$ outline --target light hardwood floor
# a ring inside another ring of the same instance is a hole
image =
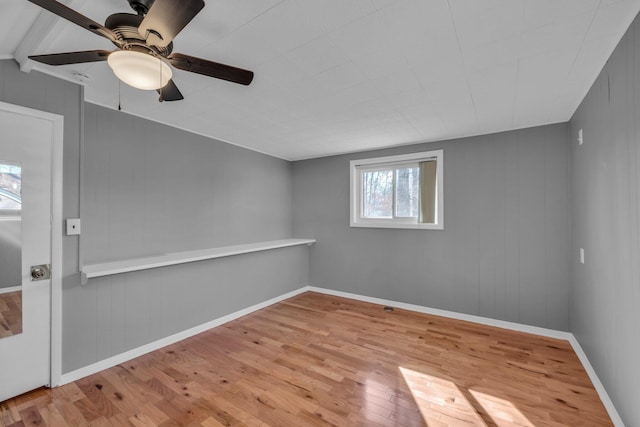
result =
[[[0,294],[0,338],[2,338],[18,334],[22,332],[22,292],[19,291]]]
[[[381,306],[314,293],[305,293],[188,339],[97,374],[53,390],[38,390],[0,404],[0,426],[40,425],[45,426],[256,426],[484,426],[606,426],[612,424],[588,377],[568,342],[402,310],[384,312]]]

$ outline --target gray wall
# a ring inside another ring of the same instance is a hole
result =
[[[22,238],[20,218],[13,218],[9,219],[0,217],[0,271],[2,274],[0,277],[0,289],[10,287],[21,286],[22,282],[21,261],[21,244]]]
[[[20,71],[14,60],[1,60],[0,65],[0,101],[61,115],[64,117],[63,178],[63,218],[75,218],[79,217],[80,195],[80,148],[83,111],[82,107],[83,91],[81,86],[34,71],[28,74]],[[74,310],[67,297],[69,289],[79,286],[78,262],[79,246],[78,238],[73,236],[64,236],[62,241],[63,271],[63,339],[68,337],[64,327],[68,320],[66,313]],[[73,352],[72,348],[63,348],[63,356]]]
[[[0,62],[0,101],[64,115],[63,218],[80,217],[80,164],[81,144],[86,151],[83,188],[86,205],[83,209],[83,255],[85,262],[97,262],[129,256],[291,237],[291,164],[283,161],[87,104],[87,142],[82,144],[85,106],[81,86],[36,72],[22,73],[12,59]],[[290,248],[92,280],[88,286],[80,286],[79,267],[79,237],[66,235],[63,239],[63,369],[65,373],[287,292],[308,283],[308,251],[306,247]],[[175,205],[166,190],[170,180],[174,193],[177,185],[186,190],[175,195]]]
[[[291,237],[292,219],[291,163],[174,128],[87,103],[85,109],[85,127],[83,192],[82,255],[85,263],[103,262],[116,259],[279,239]]]
[[[83,145],[82,256],[85,264],[171,252],[287,238],[291,237],[292,219],[291,163],[91,104],[85,104],[85,137]],[[66,290],[65,298],[72,310],[65,311],[64,358],[63,372],[67,372],[159,339],[304,286],[308,283],[308,248],[295,247],[89,280],[89,285]]]
[[[75,218],[79,216],[80,184],[80,148],[82,117],[83,111],[82,107],[83,91],[81,86],[37,72],[25,73],[20,71],[15,61],[11,60],[0,60],[0,101],[57,114],[64,116],[63,181],[63,218]],[[64,236],[63,241],[63,288],[67,288],[79,283],[78,266],[78,238]]]
[[[562,124],[518,131],[377,151],[295,162],[293,175],[294,207],[294,235],[317,238],[318,242],[310,249],[310,283],[321,287],[437,308],[568,331],[569,255],[570,240],[567,125]],[[444,148],[444,230],[418,230],[349,228],[349,160],[422,151]]]
[[[637,356],[640,352],[640,136],[640,24],[637,17],[570,122],[571,159],[572,167],[571,185],[573,202],[571,313],[571,328],[613,400],[626,425],[640,426],[640,409],[639,400],[640,372]],[[578,132],[582,127],[585,143],[581,147],[576,143]],[[585,249],[585,265],[579,262],[579,248]]]
[[[204,323],[304,286],[308,283],[308,250],[306,246],[294,247],[236,256],[93,279],[85,286],[79,287],[68,293],[67,300],[74,309],[65,313],[65,348],[71,350],[64,354],[64,372],[68,372]]]

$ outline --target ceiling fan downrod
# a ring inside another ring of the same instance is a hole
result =
[[[145,16],[153,4],[155,0],[128,0],[129,3],[131,7],[137,14],[141,16]]]

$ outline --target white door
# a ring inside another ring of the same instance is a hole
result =
[[[0,338],[0,401],[51,383],[51,282],[45,270],[43,280],[32,280],[31,266],[51,265],[51,234],[52,154],[54,135],[54,125],[52,121],[29,114],[29,110],[20,108],[9,108],[7,104],[0,103],[0,165],[4,165],[4,170],[21,176],[21,209],[14,213],[21,223],[21,262],[17,265],[22,295],[22,327],[13,334]],[[9,277],[9,272],[1,271],[0,277]],[[5,197],[11,191],[4,188]],[[10,216],[5,208],[5,218]]]

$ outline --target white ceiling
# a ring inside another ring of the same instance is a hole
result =
[[[174,79],[186,100],[158,103],[156,92],[145,92],[122,85],[121,102],[123,111],[283,158],[293,160],[521,128],[569,120],[640,8],[640,0],[208,0],[205,8],[174,40],[175,51],[255,71],[254,83],[246,87],[174,69]],[[89,76],[84,92],[87,101],[117,109],[119,84],[106,63],[51,67],[23,59],[26,55],[113,48],[109,41],[44,11],[25,0],[3,1],[0,7],[0,58],[16,58],[23,66],[71,80],[75,71]],[[112,13],[132,12],[125,0],[71,0],[63,2],[99,23]]]

